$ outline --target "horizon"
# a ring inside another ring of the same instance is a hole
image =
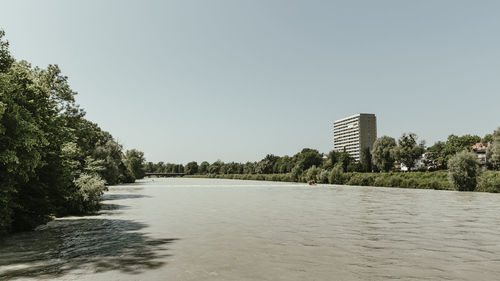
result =
[[[146,4],[119,1],[74,3],[60,1],[6,1],[0,15],[0,28],[4,29],[14,57],[45,69],[48,64],[58,64],[77,95],[76,100],[87,113],[87,118],[109,132],[127,149],[135,148],[145,153],[148,162],[185,163],[192,161],[254,162],[268,154],[292,156],[304,148],[312,148],[326,154],[333,149],[333,121],[366,111],[377,115],[377,137],[387,135],[397,139],[404,133],[413,132],[429,146],[454,134],[460,136],[468,134],[484,137],[499,127],[500,84],[498,80],[500,60],[500,38],[495,36],[500,20],[496,14],[500,3],[492,2],[481,5],[459,1],[404,3],[396,1],[371,2],[367,1],[322,3],[317,2],[257,1],[247,2],[215,1],[169,2],[153,1]]]

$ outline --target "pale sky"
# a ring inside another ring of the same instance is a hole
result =
[[[377,114],[378,136],[387,135],[397,138],[404,132],[413,132],[430,145],[452,134],[477,134],[482,136],[500,126],[500,1],[372,1],[279,1],[275,0],[179,1],[17,1],[2,1],[0,8],[0,28],[4,28],[14,56],[41,67],[57,63],[78,95],[76,100],[87,112],[87,117],[109,132],[126,148],[136,148],[145,152],[148,161],[184,163],[191,161],[253,161],[262,159],[266,154],[293,155],[306,146],[326,153],[333,148],[332,121],[361,112]]]

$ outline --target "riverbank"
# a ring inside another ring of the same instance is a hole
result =
[[[408,173],[400,172],[378,173],[366,173],[352,172],[340,173],[322,177],[318,174],[316,182],[320,183],[346,185],[369,186],[388,187],[420,189],[449,190],[456,190],[448,179],[447,171],[436,171],[432,172],[412,172]],[[204,175],[188,175],[185,177],[196,178],[207,178],[230,179],[247,180],[270,181],[293,182],[306,182],[305,177],[295,181],[291,174],[206,174]],[[478,180],[478,185],[474,191],[500,193],[500,171],[486,171]]]

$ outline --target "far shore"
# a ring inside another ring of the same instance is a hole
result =
[[[453,191],[458,190],[450,183],[446,169],[441,171],[425,172],[399,172],[377,173],[369,173],[351,172],[343,173],[334,178],[322,178],[317,176],[314,182],[318,184],[332,184],[339,185],[364,186],[402,188],[419,189],[448,190]],[[192,175],[186,175],[183,177],[192,178],[208,178],[225,179],[248,180],[266,181],[295,182],[306,183],[309,181],[305,178],[294,179],[291,174],[196,174]],[[474,192],[481,192],[500,193],[500,187],[496,186],[492,186],[486,189],[475,188]],[[488,171],[484,174],[488,177],[500,177],[500,171]]]

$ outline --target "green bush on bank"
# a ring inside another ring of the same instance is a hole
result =
[[[292,174],[218,174],[196,175],[190,175],[185,177],[198,178],[209,178],[228,179],[251,180],[279,181],[288,182],[305,182],[309,179],[313,179],[318,183],[328,183],[330,184],[366,186],[392,187],[407,188],[430,189],[443,190],[454,190],[453,186],[448,181],[447,176],[445,171],[427,172],[420,172],[404,173],[400,172],[378,173],[343,172],[341,167],[339,166],[329,171],[322,169],[306,172],[302,180],[297,181]]]
[[[487,171],[483,173],[478,177],[478,183],[476,188],[475,191],[486,192],[500,193],[500,172],[491,171]]]
[[[451,159],[448,162],[448,175],[450,180],[457,189],[461,191],[473,191],[476,187],[477,183],[477,179],[481,172],[477,156],[474,152],[462,151],[449,158]]]
[[[343,172],[342,167],[338,166],[330,171],[322,169],[314,172],[316,182],[343,185],[368,186],[424,189],[445,190],[457,190],[448,178],[447,171],[421,172],[416,172],[406,173],[402,172],[372,173]],[[287,174],[218,174],[196,175],[190,175],[185,177],[198,178],[208,178],[229,179],[270,181],[293,182],[306,182],[307,176],[312,176],[313,172],[306,173],[302,180],[297,181],[291,173]],[[475,191],[500,193],[500,171],[487,171],[478,176],[478,183]]]

